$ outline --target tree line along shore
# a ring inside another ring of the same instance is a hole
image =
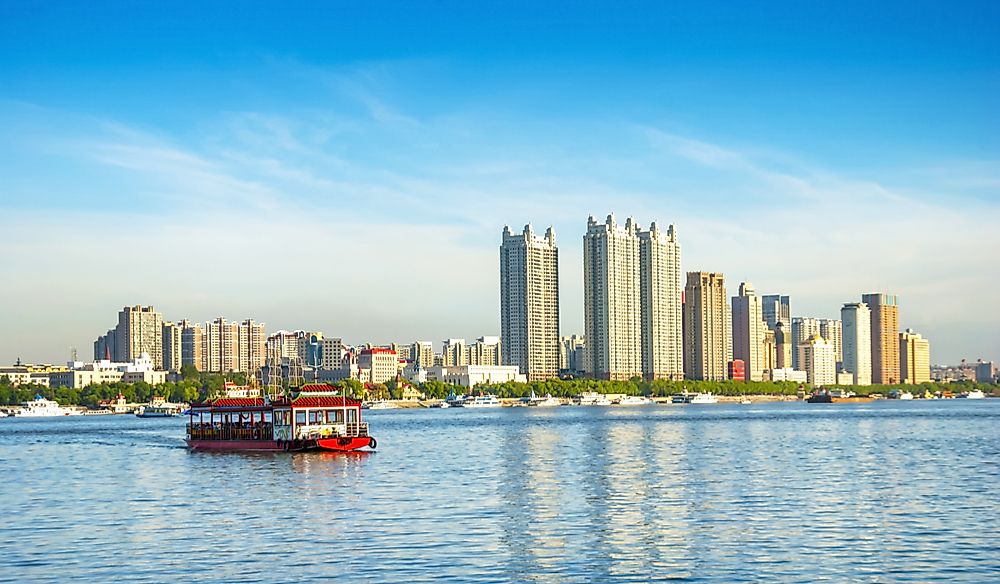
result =
[[[646,380],[636,378],[626,381],[612,381],[589,379],[556,379],[523,383],[486,384],[477,386],[473,391],[493,394],[500,398],[519,398],[532,395],[568,398],[587,392],[664,397],[684,392],[711,393],[720,396],[795,396],[812,390],[807,386],[793,382],[694,381]],[[130,383],[95,384],[80,388],[54,388],[38,385],[13,386],[8,378],[0,376],[0,405],[14,405],[28,401],[39,395],[65,406],[71,405],[98,408],[102,402],[115,399],[120,393],[130,403],[147,403],[156,395],[175,403],[187,403],[206,400],[221,395],[226,381],[241,385],[248,381],[244,373],[219,374],[199,372],[189,369],[182,372],[181,380],[154,386],[144,382]],[[354,379],[332,384],[344,390],[344,394],[364,399],[401,399],[405,384],[417,388],[429,399],[444,399],[450,394],[469,393],[469,388],[437,381],[429,381],[421,384],[392,380],[384,384],[363,385]],[[960,393],[978,389],[989,395],[1000,395],[1000,385],[969,381],[947,383],[931,382],[913,385],[832,386],[828,388],[849,390],[860,396],[873,395],[887,396],[892,391],[908,391],[919,397],[926,394]]]

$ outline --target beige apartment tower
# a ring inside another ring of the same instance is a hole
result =
[[[180,371],[182,364],[182,326],[171,322],[167,322],[162,324],[162,369],[166,371]]]
[[[500,250],[501,342],[503,348],[502,357],[504,365],[516,365],[529,381],[544,380],[557,376],[559,365],[559,304],[558,251],[553,230],[548,228],[543,238],[534,234],[530,225],[526,225],[520,234],[513,234],[508,226],[504,228]]]
[[[643,376],[648,380],[659,379],[679,380],[684,378],[683,359],[681,263],[681,248],[673,224],[663,233],[653,221],[648,232],[638,232],[639,243],[641,364]]]
[[[746,379],[750,381],[763,381],[764,361],[764,349],[766,324],[763,318],[761,298],[755,294],[754,288],[751,283],[744,282],[740,284],[739,295],[732,298],[732,325],[733,359],[740,359],[744,361]]]
[[[630,217],[622,228],[618,226],[613,215],[608,215],[605,223],[599,223],[591,216],[588,220],[588,229],[583,241],[584,253],[584,297],[585,335],[587,346],[584,366],[586,374],[598,379],[625,380],[642,376],[643,370],[641,339],[640,248],[639,229]]]
[[[248,319],[242,323],[227,322],[222,316],[214,321],[206,324],[204,340],[206,371],[213,372],[237,372],[254,373],[266,363],[266,337],[264,324]]]
[[[731,327],[730,312],[723,273],[688,272],[683,310],[685,375],[690,379],[703,380],[725,380],[728,375],[728,363],[732,358]]]
[[[899,383],[901,379],[900,372],[898,300],[895,295],[873,293],[862,295],[862,301],[869,307],[871,314],[872,382],[876,384],[886,384]]]
[[[869,307],[864,303],[849,303],[842,306],[841,313],[843,350],[842,366],[843,370],[853,375],[853,385],[864,386],[871,385],[872,380],[871,353],[871,317]]]
[[[929,341],[910,329],[899,334],[900,382],[906,384],[918,384],[930,381],[930,356]]]
[[[115,330],[115,346],[117,354],[113,356],[113,360],[119,362],[129,362],[137,358],[143,353],[147,353],[152,359],[154,364],[161,365],[163,360],[162,335],[162,315],[151,306],[145,307],[137,305],[124,307],[119,313],[118,325]]]
[[[181,365],[192,365],[199,371],[207,371],[204,332],[200,324],[192,323],[187,320],[182,320],[179,326],[181,327]]]

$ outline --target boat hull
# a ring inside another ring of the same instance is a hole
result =
[[[344,452],[357,450],[367,447],[374,449],[377,443],[374,438],[368,437],[340,437],[338,438],[325,438],[317,440],[318,447],[324,450],[339,451]]]
[[[187,439],[187,444],[191,450],[219,451],[298,451],[315,450],[319,448],[315,440],[301,441],[250,440],[197,440]]]

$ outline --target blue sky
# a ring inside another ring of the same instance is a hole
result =
[[[996,221],[1000,204],[1000,4],[985,2],[694,3],[677,6],[648,2],[336,2],[294,7],[264,2],[4,3],[0,11],[0,267],[15,285],[0,290],[0,359],[63,360],[70,345],[84,352],[124,304],[154,304],[170,319],[257,318],[275,328],[315,328],[359,343],[479,336],[498,333],[497,249],[503,225],[555,226],[561,252],[562,331],[582,332],[581,239],[589,213],[678,225],[685,269],[723,271],[733,294],[743,279],[764,293],[791,293],[795,315],[835,317],[841,304],[878,289],[900,295],[903,323],[931,337],[934,362],[1000,357]]]

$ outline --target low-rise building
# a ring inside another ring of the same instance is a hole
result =
[[[464,366],[434,366],[426,370],[424,381],[440,381],[454,385],[458,385],[471,388],[481,384],[491,384],[511,382],[527,382],[526,377],[520,373],[518,366],[495,366],[468,365]]]
[[[787,381],[802,383],[808,383],[808,376],[806,372],[789,368],[777,368],[770,371],[771,380],[776,382]]]

